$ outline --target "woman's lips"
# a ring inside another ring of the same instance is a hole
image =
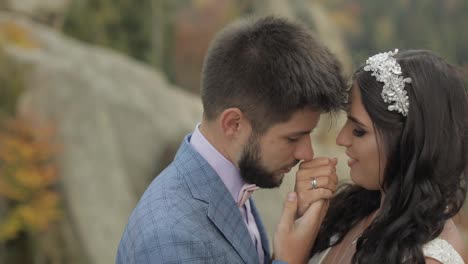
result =
[[[349,167],[351,167],[358,161],[352,158],[349,158],[347,163]]]
[[[356,163],[357,163],[358,160],[357,160],[350,155],[348,154],[350,153],[346,153],[346,154],[349,158],[347,163],[349,167],[351,167]]]

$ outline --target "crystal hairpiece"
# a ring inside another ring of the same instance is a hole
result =
[[[404,88],[406,83],[411,83],[411,78],[403,78],[401,68],[394,57],[398,52],[398,48],[393,52],[391,51],[377,54],[371,57],[369,57],[364,68],[365,71],[372,71],[371,75],[376,77],[377,81],[384,83],[381,95],[384,101],[389,104],[388,109],[390,111],[396,111],[400,113],[404,116],[407,116],[409,107],[409,101],[406,90]]]

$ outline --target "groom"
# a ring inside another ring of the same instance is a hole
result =
[[[317,124],[321,113],[337,110],[342,107],[345,84],[341,76],[340,65],[332,54],[323,46],[319,44],[303,26],[273,17],[267,17],[256,20],[247,20],[230,25],[217,35],[211,45],[204,62],[201,95],[204,110],[203,119],[193,132],[185,137],[173,161],[150,185],[132,213],[118,248],[116,263],[271,263],[267,237],[258,212],[250,195],[257,188],[274,188],[280,185],[285,174],[302,160],[301,168],[297,176],[295,192],[289,195],[277,233],[281,242],[280,248],[275,246],[275,259],[286,262],[295,260],[295,246],[303,236],[316,232],[305,225],[319,218],[320,206],[315,206],[314,213],[309,205],[319,200],[330,197],[336,180],[332,169],[337,162],[326,159],[315,159],[309,134]],[[309,175],[306,169],[318,166],[325,167],[323,175]],[[294,222],[295,216],[307,219]]]

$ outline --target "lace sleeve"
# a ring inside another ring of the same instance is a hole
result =
[[[432,258],[444,264],[464,264],[463,260],[456,250],[446,241],[439,238],[437,238],[427,243],[423,247],[423,252],[426,257]]]

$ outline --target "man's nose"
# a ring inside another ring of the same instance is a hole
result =
[[[298,160],[312,160],[314,155],[313,146],[312,148],[312,143],[310,135],[306,136],[305,136],[303,140],[297,146],[295,154],[295,158]]]

